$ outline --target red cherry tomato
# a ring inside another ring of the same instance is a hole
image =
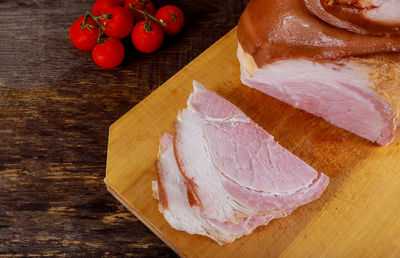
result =
[[[134,19],[132,13],[128,10],[122,7],[118,6],[117,6],[108,11],[109,12],[106,13],[111,15],[111,19],[104,19],[101,21],[103,25],[104,27],[105,25],[105,34],[109,36],[114,38],[121,39],[127,37],[132,31],[134,23]]]
[[[134,16],[135,21],[145,20],[143,19],[145,19],[144,15],[137,11],[130,8],[130,5],[133,4],[135,8],[136,8],[145,12],[149,13],[150,15],[154,15],[155,11],[155,9],[153,3],[149,0],[127,0],[125,4],[125,8],[129,8]]]
[[[104,68],[110,69],[116,67],[121,64],[122,60],[123,62],[125,52],[124,47],[120,41],[120,40],[112,38],[111,38],[101,43],[103,44],[97,44],[94,48],[92,52],[92,57],[96,64]]]
[[[157,50],[162,44],[164,38],[162,29],[157,23],[153,22],[139,21],[134,27],[132,34],[132,42],[135,47],[140,51],[144,53],[151,53]]]
[[[93,49],[97,42],[98,33],[99,33],[98,25],[92,18],[88,17],[86,24],[93,26],[95,26],[95,28],[87,27],[82,29],[81,24],[83,24],[84,18],[84,16],[82,16],[77,19],[71,26],[69,31],[69,35],[70,39],[74,46],[80,50],[85,51],[90,51]]]
[[[103,14],[105,14],[112,8],[120,5],[120,1],[118,0],[97,0],[94,4],[92,10],[92,12],[94,16],[99,16]]]
[[[127,0],[120,0],[120,5],[123,6],[125,5],[126,1]]]
[[[168,35],[174,35],[179,33],[183,27],[184,23],[184,17],[183,13],[179,7],[172,5],[167,5],[162,7],[156,12],[155,17],[159,20],[164,23],[167,23],[166,27],[163,27],[164,32]]]

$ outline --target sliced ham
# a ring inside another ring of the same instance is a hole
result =
[[[269,0],[252,0],[239,20],[238,35],[239,40],[238,53],[241,69],[241,80],[245,85],[259,90],[282,101],[325,119],[331,123],[381,145],[386,145],[394,140],[395,131],[400,122],[400,43],[400,37],[395,35],[368,35],[370,31],[357,31],[348,26],[359,26],[354,21],[360,21],[358,16],[363,15],[363,19],[370,19],[368,28],[379,23],[376,19],[376,12],[384,12],[392,9],[391,14],[384,18],[389,24],[392,16],[398,17],[398,1],[345,1],[323,0],[284,0],[277,2]],[[352,17],[347,12],[349,8],[358,9]],[[336,12],[329,10],[327,6],[344,9]],[[399,27],[388,25],[396,34]],[[268,6],[268,10],[261,12],[265,6]],[[373,27],[381,32],[386,31]]]
[[[201,84],[194,82],[194,91],[187,100],[188,107],[179,113],[174,136],[164,133],[160,140],[157,168],[157,178],[152,185],[154,195],[159,201],[159,210],[173,228],[192,234],[207,236],[220,244],[229,243],[242,236],[249,234],[257,227],[268,224],[271,220],[289,215],[294,209],[319,197],[325,189],[329,181],[326,175],[320,174],[275,142],[272,137],[256,124],[235,106],[215,93],[204,88]]]
[[[179,169],[185,180],[193,198],[192,209],[197,213],[220,222],[239,223],[241,219],[255,215],[267,215],[298,207],[319,197],[327,185],[329,180],[327,176],[319,173],[274,141],[273,137],[260,127],[235,106],[215,93],[206,89],[201,84],[194,82],[194,91],[190,96],[187,103],[188,107],[180,112],[175,127],[174,144],[174,150]]]
[[[287,210],[264,216],[260,215],[256,215],[245,218],[241,218],[237,224],[228,223],[226,222],[222,223],[202,215],[191,208],[190,193],[185,180],[180,173],[175,157],[173,147],[173,136],[165,133],[160,140],[159,158],[157,164],[157,181],[153,181],[153,190],[154,194],[159,200],[159,209],[165,218],[172,227],[178,230],[185,231],[190,234],[197,234],[209,237],[221,245],[227,243],[231,242],[240,237],[251,233],[256,227],[267,224],[273,219],[286,216],[290,214],[293,210]]]

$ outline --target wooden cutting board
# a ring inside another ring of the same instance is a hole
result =
[[[400,256],[400,139],[386,147],[380,147],[332,125],[321,119],[292,107],[243,85],[240,81],[239,64],[236,57],[237,40],[235,28],[226,35],[113,124],[110,128],[106,176],[105,180],[108,190],[123,204],[179,255],[193,257],[268,257],[273,256],[292,257],[319,256],[358,257],[385,256],[389,255]],[[243,237],[231,244],[220,246],[208,238],[177,231],[170,227],[157,208],[157,201],[152,197],[151,182],[156,178],[155,163],[157,156],[159,137],[164,131],[172,133],[173,123],[180,109],[185,107],[187,98],[192,90],[192,80],[197,80],[235,104],[267,131],[282,145],[316,169],[328,175],[331,179],[329,186],[320,199],[299,208],[288,217],[272,221],[269,225],[258,228],[250,235]]]

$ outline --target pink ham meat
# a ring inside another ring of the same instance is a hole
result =
[[[259,68],[252,64],[252,58],[242,50],[239,44],[238,55],[241,65],[241,79],[244,84],[305,111],[321,117],[335,125],[381,145],[386,145],[393,141],[396,128],[400,123],[400,64],[397,56],[380,56],[364,58],[349,57],[334,61],[317,62],[307,59],[298,59],[277,61]]]
[[[200,214],[191,208],[187,184],[180,172],[175,157],[173,147],[173,137],[165,133],[161,138],[160,142],[159,159],[157,163],[157,181],[153,181],[153,191],[156,198],[160,200],[159,205],[159,209],[165,218],[172,227],[178,230],[185,231],[190,234],[200,234],[211,238],[221,245],[227,243],[231,242],[240,237],[249,234],[257,227],[261,225],[265,225],[273,219],[286,216],[292,212],[292,210],[287,210],[264,216],[260,215],[256,215],[245,218],[241,218],[237,224],[228,223],[226,222],[222,223]]]
[[[219,222],[240,223],[241,219],[255,215],[268,215],[298,207],[320,197],[327,185],[329,180],[327,176],[319,173],[274,141],[273,137],[255,123],[235,106],[215,93],[204,88],[201,84],[194,82],[194,91],[190,96],[187,103],[188,107],[180,112],[175,126],[174,151],[180,172],[185,179],[194,201],[191,208],[198,214]]]

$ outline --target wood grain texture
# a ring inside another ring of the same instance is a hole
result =
[[[239,76],[239,65],[235,54],[237,46],[236,29],[225,36],[122,117],[111,126],[108,150],[106,182],[110,190],[129,210],[135,214],[164,241],[180,255],[192,257],[381,257],[396,257],[400,255],[400,221],[398,217],[400,213],[400,139],[388,146],[381,147],[332,125],[322,119],[292,107],[241,84]],[[160,135],[164,132],[173,133],[173,125],[179,110],[185,108],[187,98],[192,90],[192,79],[197,80],[235,104],[261,126],[273,135],[279,143],[319,171],[323,172],[331,178],[330,184],[320,199],[299,208],[288,217],[272,221],[268,226],[256,229],[253,233],[238,240],[231,244],[220,246],[206,237],[188,234],[171,228],[157,208],[157,201],[152,197],[151,182],[156,178],[155,165]]]
[[[68,40],[69,26],[93,4],[94,0],[72,0],[64,1],[42,0],[0,0],[0,257],[18,256],[57,255],[70,257],[81,256],[175,256],[172,251],[107,192],[103,181],[106,165],[108,130],[110,125],[223,35],[234,27],[247,1],[191,1],[187,0],[153,1],[157,7],[169,2],[181,6],[186,16],[186,27],[181,35],[168,39],[158,52],[148,55],[134,51],[128,39],[124,41],[128,53],[121,67],[110,70],[103,70],[94,64],[89,53],[77,51]]]

